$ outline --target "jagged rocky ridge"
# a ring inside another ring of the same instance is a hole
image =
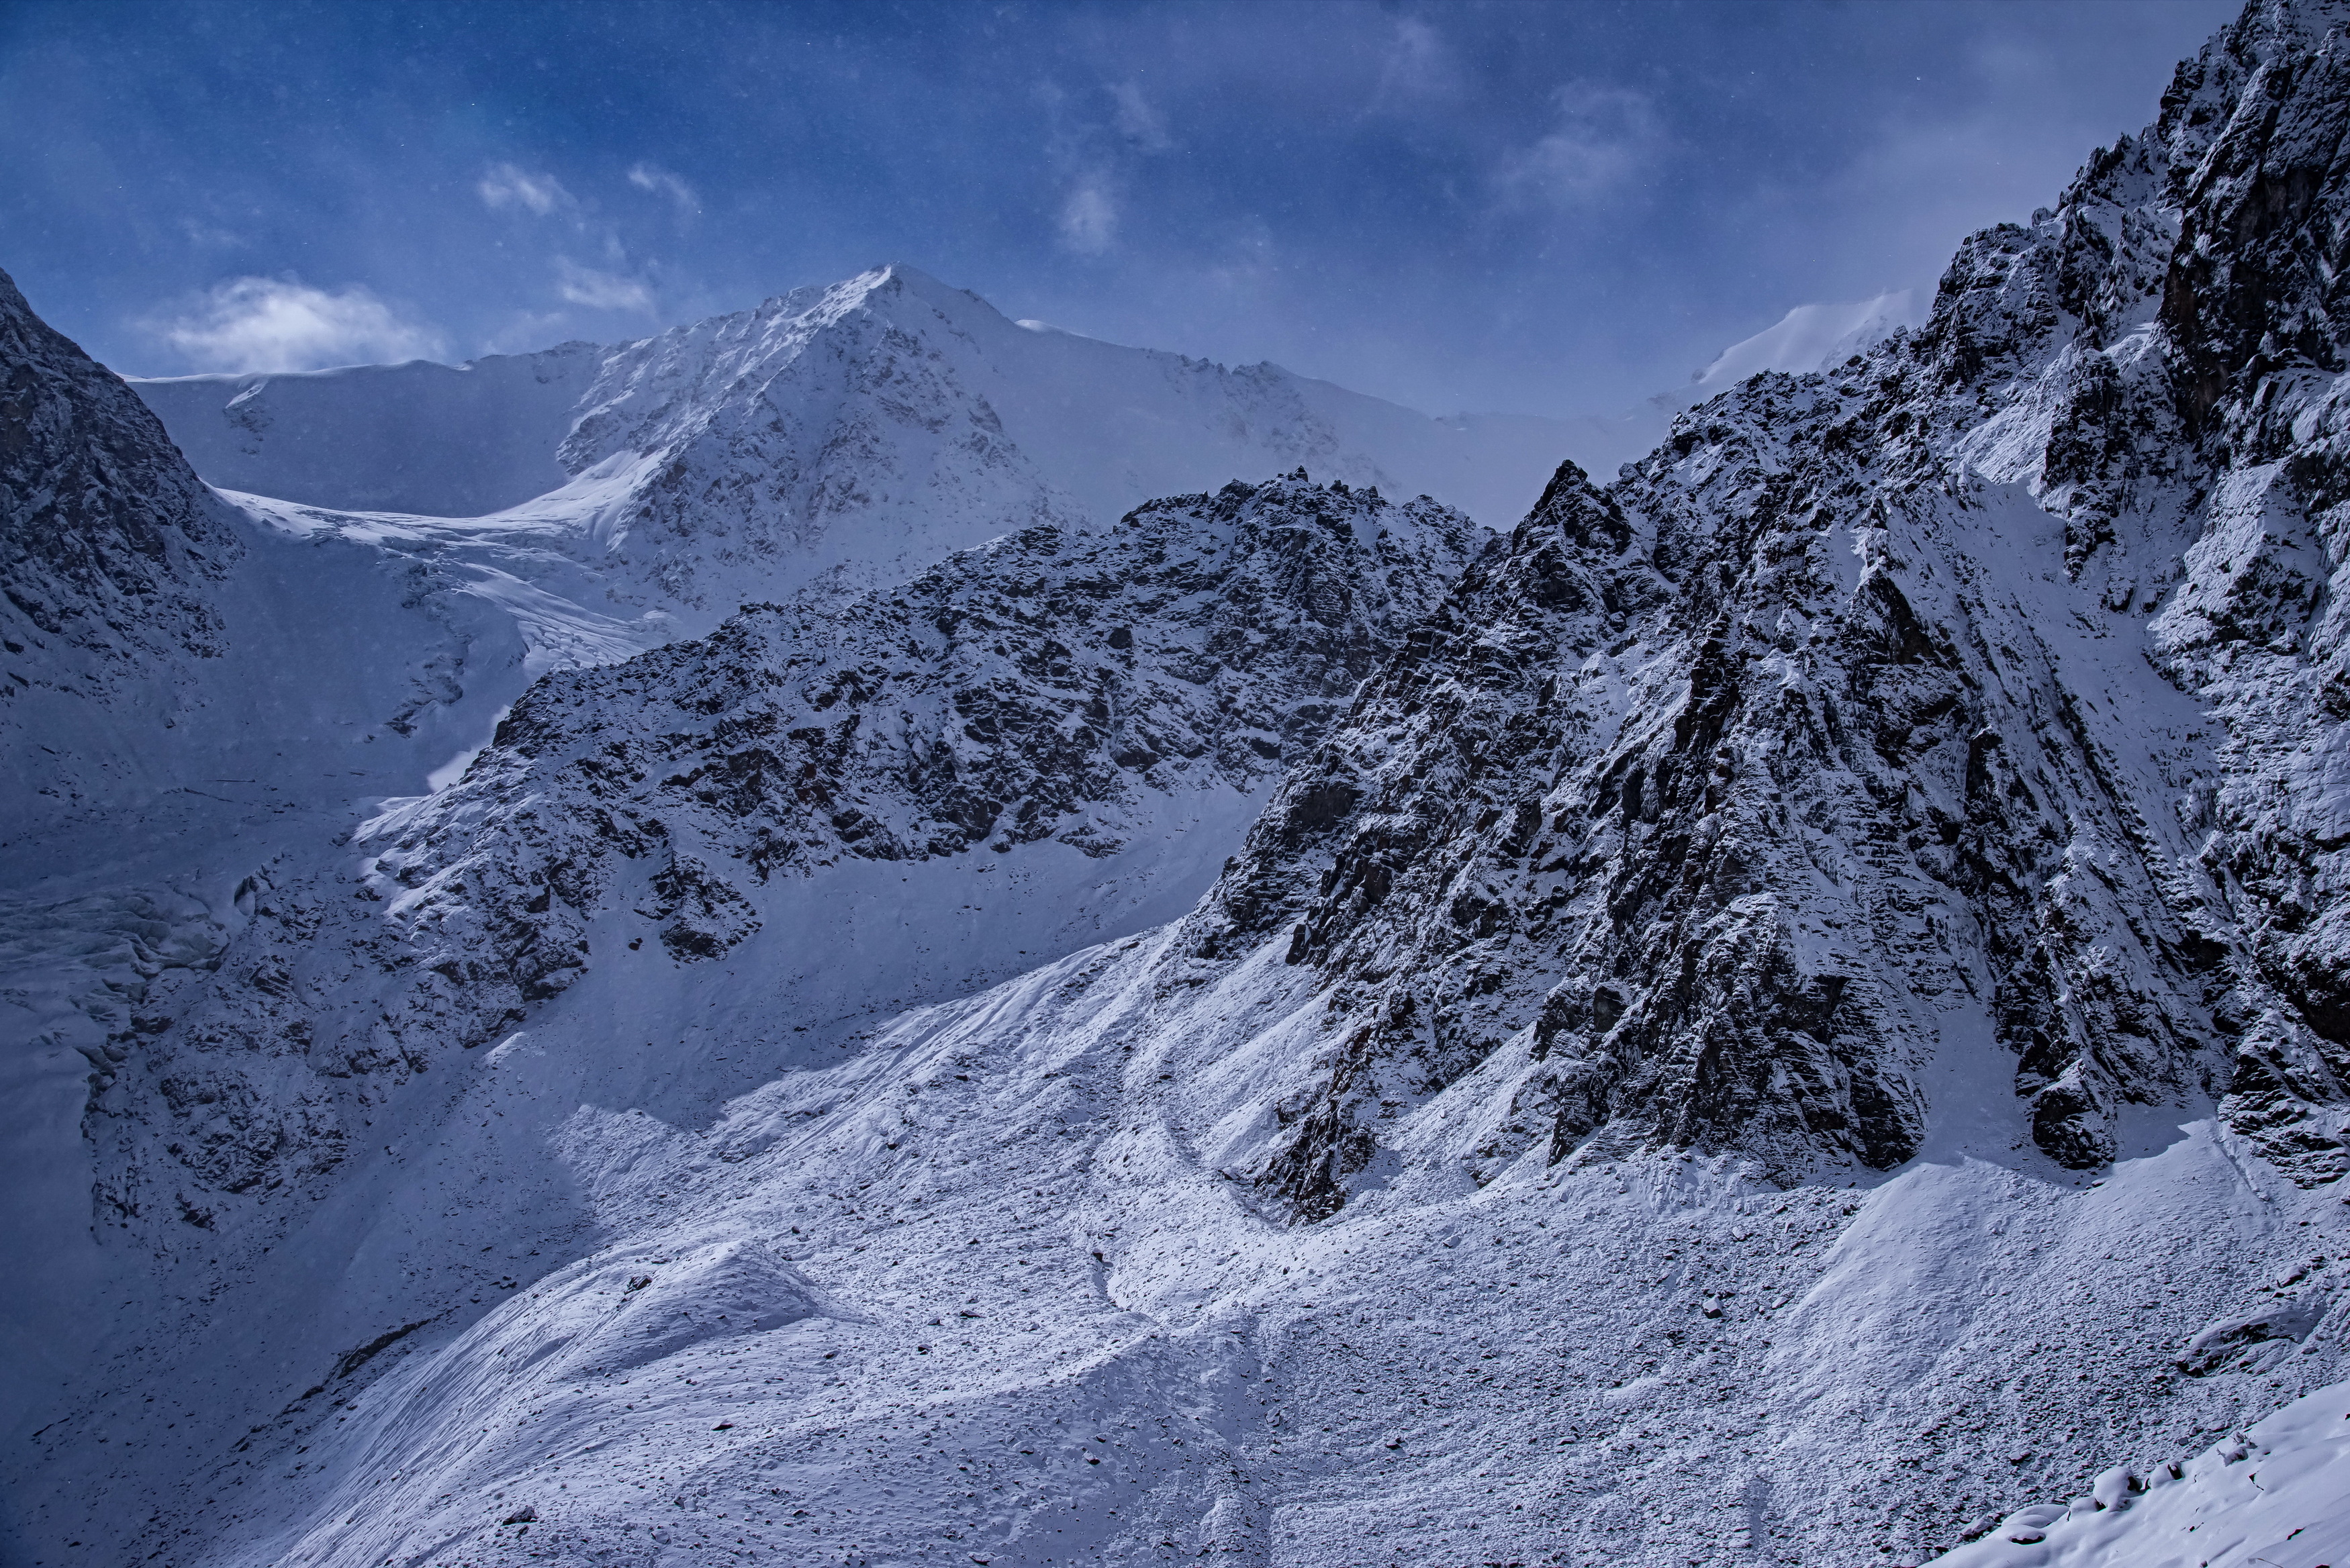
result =
[[[131,1192],[174,1182],[175,1204],[209,1220],[216,1197],[324,1172],[339,1159],[347,1116],[449,1050],[485,1044],[571,985],[595,960],[589,927],[614,910],[631,946],[651,936],[680,964],[719,957],[760,928],[759,888],[816,876],[846,860],[919,862],[1052,841],[1097,859],[1119,854],[1149,797],[1261,793],[1335,723],[1356,687],[1446,593],[1485,534],[1465,516],[1423,498],[1401,504],[1300,472],[1269,483],[1155,502],[1092,535],[1041,525],[952,557],[900,587],[848,599],[746,607],[709,639],[543,679],[520,700],[458,784],[397,805],[358,834],[359,866],[255,877],[235,984],[193,997],[186,1012],[141,1017],[146,1071],[100,1096],[97,1126],[135,1129],[158,1096],[172,1129],[163,1146],[181,1173],[124,1169],[101,1182],[118,1220],[140,1209]]]
[[[1482,535],[1467,518],[1424,498],[1399,506],[1339,482],[1315,486],[1302,471],[1283,480],[1146,504],[1106,535],[1070,535],[1048,524],[952,557],[906,584],[844,605],[748,606],[712,639],[608,670],[568,673],[536,687],[500,727],[494,764],[525,761],[541,776],[563,765],[590,777],[624,771],[635,784],[679,768],[636,797],[649,805],[699,803],[741,823],[719,851],[761,875],[849,853],[888,859],[952,854],[994,837],[1002,846],[1051,836],[1093,849],[1098,830],[1069,819],[1086,803],[1109,803],[1194,769],[1244,789],[1318,739],[1362,680],[1449,589]]]
[[[2258,7],[2179,77],[2149,133],[2099,152],[2054,210],[1970,239],[1944,278],[1928,327],[1821,378],[1762,377],[1679,421],[1670,442],[1604,489],[1565,468],[1508,545],[1368,688],[1324,752],[1289,781],[1197,926],[1201,952],[1236,951],[1275,934],[1341,998],[1348,1019],[1261,1178],[1310,1216],[1331,1211],[1379,1143],[1381,1122],[1511,1044],[1525,1067],[1492,1152],[1539,1143],[1554,1160],[1644,1143],[1758,1149],[1791,1174],[1817,1155],[1884,1169],[1916,1153],[1934,1108],[1926,1079],[1963,1000],[1984,1004],[2042,1149],[2069,1167],[2113,1158],[2133,1106],[2186,1105],[2219,1093],[2227,1121],[2305,1182],[2342,1174],[2350,1066],[2343,784],[2345,526],[2337,267],[2350,212],[2342,137],[2350,93],[2336,10]]]

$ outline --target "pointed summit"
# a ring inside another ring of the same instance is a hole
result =
[[[845,589],[904,579],[946,554],[1037,523],[1101,529],[1143,501],[1298,465],[1401,497],[1427,493],[1496,526],[1523,514],[1554,465],[1562,426],[1538,420],[1442,421],[1266,365],[1241,369],[1018,326],[982,297],[895,261],[847,278],[609,348],[571,348],[466,366],[378,368],[301,377],[192,378],[140,384],[212,479],[251,493],[355,511],[397,510],[387,498],[497,497],[502,506],[470,539],[512,535],[542,556],[552,545],[598,580],[598,607],[666,617],[680,635],[709,630],[736,603],[781,597],[820,582]]]

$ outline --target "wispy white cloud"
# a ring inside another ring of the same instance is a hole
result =
[[[1459,88],[1459,69],[1440,32],[1424,19],[1408,16],[1398,19],[1392,36],[1382,55],[1379,82],[1374,95],[1374,107],[1394,105],[1398,100],[1417,99],[1450,94]]]
[[[546,311],[516,310],[489,330],[478,346],[483,354],[526,353],[543,348],[575,330],[573,319],[568,311],[559,308]]]
[[[541,218],[559,212],[576,212],[578,203],[560,181],[551,173],[533,172],[509,161],[490,165],[475,187],[483,202],[494,211],[521,210]]]
[[[244,276],[225,280],[178,312],[148,320],[145,326],[200,369],[233,372],[290,371],[350,364],[443,357],[447,341],[437,329],[408,318],[361,285],[328,291],[287,279]]]
[[[1119,216],[1117,200],[1105,175],[1082,175],[1065,201],[1059,215],[1059,228],[1063,244],[1079,254],[1098,255],[1107,252],[1116,242]]]
[[[1114,100],[1112,125],[1118,135],[1144,152],[1159,152],[1173,147],[1163,115],[1149,102],[1139,85],[1130,81],[1113,85],[1108,88]]]
[[[1648,170],[1663,149],[1665,136],[1651,99],[1637,90],[1600,83],[1573,82],[1552,95],[1558,119],[1551,131],[1530,145],[1506,153],[1493,177],[1496,190],[1505,206],[1570,208],[1584,205],[1622,189]]]
[[[702,209],[701,200],[692,186],[680,175],[646,161],[639,161],[629,169],[627,176],[629,182],[639,190],[667,195],[684,215],[698,214]]]
[[[556,259],[557,294],[567,303],[600,309],[643,310],[650,308],[653,299],[648,286],[637,280],[578,265],[567,258]]]
[[[1050,154],[1063,194],[1055,215],[1058,240],[1064,248],[1082,255],[1103,255],[1118,247],[1130,191],[1146,160],[1176,147],[1166,117],[1137,83],[1131,80],[1101,86],[1109,101],[1107,119],[1097,115],[1100,100],[1088,95],[1072,95],[1051,82],[1040,84],[1037,95],[1055,122]]]
[[[233,230],[192,217],[182,217],[179,227],[191,244],[201,248],[216,250],[242,248],[248,243],[244,236]]]

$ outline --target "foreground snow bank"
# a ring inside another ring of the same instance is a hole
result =
[[[2088,1496],[2019,1510],[1978,1540],[1934,1560],[1938,1568],[2229,1568],[2263,1563],[2282,1568],[2316,1568],[2350,1561],[2350,1381],[2314,1391],[2188,1461],[2156,1464],[2142,1476],[2119,1467],[2103,1473]]]

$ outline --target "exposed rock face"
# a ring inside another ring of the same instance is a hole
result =
[[[138,659],[216,653],[220,618],[204,601],[203,584],[220,576],[240,549],[218,508],[172,445],[156,418],[123,382],[35,316],[11,279],[0,273],[0,590],[10,667],[91,691],[102,688],[109,668]],[[33,680],[17,672],[1,688],[11,701]]]
[[[1400,505],[1300,472],[1280,481],[1149,504],[1099,535],[1039,526],[958,556],[901,587],[840,603],[746,607],[715,635],[615,666],[549,675],[519,701],[460,784],[400,805],[361,832],[358,887],[345,872],[257,878],[237,964],[251,984],[216,988],[145,1049],[175,1127],[168,1151],[206,1187],[237,1191],[329,1168],[340,1156],[340,1100],[380,1093],[451,1049],[483,1044],[574,983],[591,961],[589,924],[614,909],[682,964],[721,956],[760,928],[760,888],[856,860],[910,862],[1055,840],[1097,858],[1126,850],[1130,820],[1148,797],[1263,790],[1336,724],[1356,688],[1446,593],[1485,534],[1463,515],[1423,499]],[[106,1122],[135,1124],[141,1104],[130,1087],[101,1099]]]
[[[1669,443],[1605,490],[1566,467],[1499,558],[1482,562],[1269,811],[1197,930],[1210,954],[1286,931],[1289,961],[1325,971],[1351,1017],[1318,1089],[1287,1105],[1288,1138],[1258,1175],[1310,1216],[1331,1212],[1378,1146],[1381,1124],[1510,1044],[1527,1066],[1492,1153],[1544,1141],[1555,1160],[1648,1142],[1757,1150],[1790,1171],[1820,1156],[1884,1168],[1917,1152],[1932,1107],[1925,1075],[1985,1014],[2044,1151],[2071,1167],[2111,1158],[2126,1109],[2224,1092],[2228,1118],[2305,1181],[2343,1171],[2350,951],[2340,906],[2345,624],[2334,606],[2345,550],[2334,248],[2350,213],[2341,136],[2350,98],[2336,8],[2256,6],[2180,75],[2151,131],[2096,155],[2054,212],[1970,239],[1943,281],[1929,325],[1822,378],[1762,377],[1681,419]]]
[[[1312,484],[1301,472],[1280,482],[1147,504],[1105,538],[1039,526],[951,558],[903,586],[830,609],[811,605],[748,607],[712,639],[611,670],[569,672],[536,687],[501,728],[493,765],[526,765],[538,779],[570,771],[599,799],[650,810],[704,807],[719,824],[712,847],[760,875],[851,854],[887,860],[955,853],[993,837],[1006,846],[1055,835],[1088,849],[1101,846],[1101,827],[1075,819],[1087,805],[1115,803],[1139,787],[1171,788],[1194,771],[1244,789],[1313,745],[1407,628],[1439,603],[1482,535],[1465,517],[1424,500],[1398,507],[1369,493]]]

